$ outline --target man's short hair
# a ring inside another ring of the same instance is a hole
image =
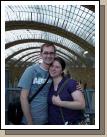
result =
[[[45,47],[49,47],[52,46],[53,47],[55,52],[56,52],[56,49],[54,44],[52,43],[44,43],[41,47],[41,52],[43,52],[43,48]]]

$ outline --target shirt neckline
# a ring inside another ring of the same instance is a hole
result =
[[[53,90],[56,94],[57,93],[63,83],[67,78],[65,77],[64,76],[60,82],[59,82],[57,90],[54,90],[54,84],[53,86]]]
[[[40,65],[42,64],[38,64],[41,69],[47,72],[49,71],[47,70]]]

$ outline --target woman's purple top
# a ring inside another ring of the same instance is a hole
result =
[[[49,124],[54,125],[63,125],[64,123],[61,115],[60,108],[52,103],[52,97],[54,94],[55,96],[57,92],[61,86],[67,78],[63,78],[59,84],[58,87],[57,91],[54,91],[54,87],[52,82],[52,84],[48,95],[48,120]],[[82,118],[83,120],[83,111],[81,110],[76,110],[64,108],[62,106],[62,110],[65,122],[67,121],[75,123],[76,122],[81,121]],[[59,95],[61,99],[61,100],[66,101],[73,101],[73,99],[71,95],[73,91],[74,92],[76,90],[76,86],[78,83],[78,82],[72,79],[71,78],[65,86],[63,90],[63,91],[60,92]]]

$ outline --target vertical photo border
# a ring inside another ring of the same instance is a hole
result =
[[[79,134],[77,135],[84,134],[97,134],[95,135],[100,134],[104,134],[104,128],[105,122],[104,115],[103,111],[104,113],[104,108],[105,107],[104,101],[105,94],[104,93],[105,90],[104,85],[105,87],[104,82],[105,84],[104,80],[105,74],[104,75],[105,70],[106,69],[101,66],[104,66],[104,62],[102,61],[106,61],[105,60],[104,56],[105,58],[104,52],[105,50],[104,45],[105,47],[104,42],[105,41],[104,38],[105,38],[104,33],[105,27],[104,29],[105,23],[106,22],[102,22],[106,19],[104,19],[105,11],[105,7],[104,5],[100,6],[100,14],[104,16],[101,16],[100,19],[101,22],[100,23],[101,28],[100,26],[100,46],[101,44],[100,53],[100,83],[101,81],[100,86],[100,92],[101,90],[100,98],[100,129],[98,130],[97,131],[99,132],[96,132],[96,130],[83,130],[85,131],[77,130],[71,130],[70,134],[68,129],[66,133],[66,129],[63,134],[62,130],[29,130],[27,133],[27,130],[5,130],[5,134],[7,135],[11,134],[10,135],[14,134],[12,135],[18,135],[20,133],[21,135],[25,134],[29,135],[27,134],[31,135],[34,134],[43,135],[48,134],[46,135],[50,134],[48,135],[53,134],[61,134],[65,135],[64,134],[68,135],[69,133],[69,135],[74,134]],[[101,107],[102,106],[104,106],[104,107]]]

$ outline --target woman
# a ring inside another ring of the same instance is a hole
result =
[[[50,125],[55,125],[72,124],[78,124],[82,121],[84,117],[83,116],[83,111],[82,111],[85,107],[85,102],[84,97],[81,91],[76,88],[78,86],[78,82],[72,79],[69,79],[69,80],[65,86],[63,91],[61,91],[57,96],[57,93],[62,85],[63,85],[65,80],[68,78],[64,76],[64,75],[65,63],[63,59],[59,57],[56,57],[54,61],[50,67],[49,71],[51,76],[53,80],[53,82],[50,88],[50,91],[48,95],[48,103],[49,107],[48,111],[49,113],[48,117],[48,121]]]

